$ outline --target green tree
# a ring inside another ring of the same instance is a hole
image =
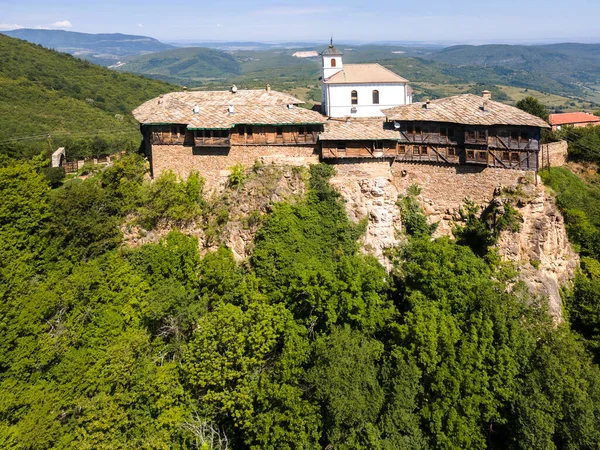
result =
[[[548,119],[548,113],[546,108],[537,98],[530,96],[524,98],[516,103],[516,107],[528,113],[547,121]]]

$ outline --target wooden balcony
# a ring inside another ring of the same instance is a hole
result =
[[[539,150],[539,139],[531,139],[523,137],[513,138],[515,137],[495,136],[490,136],[489,139],[488,145],[493,148],[503,149],[510,150],[531,150],[535,151]]]
[[[208,137],[196,136],[194,140],[194,145],[197,147],[230,147],[231,145],[229,137]]]
[[[183,145],[185,141],[185,135],[181,134],[173,134],[169,132],[153,132],[151,135],[151,143],[154,145]]]

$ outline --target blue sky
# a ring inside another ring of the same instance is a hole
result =
[[[433,0],[419,2],[349,0],[342,1],[308,0],[299,1],[237,0],[215,1],[195,0],[109,0],[94,2],[67,0],[0,0],[0,30],[22,27],[33,28],[55,28],[92,33],[111,32],[148,35],[165,41],[181,40],[212,41],[250,40],[267,41],[327,40],[331,33],[339,41],[379,41],[460,42],[479,43],[499,41],[508,42],[561,41],[600,42],[600,0],[579,0],[572,3],[556,0]]]

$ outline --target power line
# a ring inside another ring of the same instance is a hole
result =
[[[105,136],[109,136],[117,134],[139,134],[139,130],[135,129],[127,130],[111,129],[113,130],[98,130],[94,132],[79,132],[75,133],[63,131],[52,132],[48,133],[24,136],[17,137],[0,140],[0,144],[4,144],[14,142],[30,141],[43,140],[47,139],[48,135],[56,137],[91,137],[103,135]]]

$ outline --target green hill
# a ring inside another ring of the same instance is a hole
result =
[[[130,74],[120,74],[79,59],[20,40],[0,35],[0,153],[15,156],[31,155],[45,148],[46,135],[50,134],[55,145],[66,145],[71,156],[90,154],[105,154],[119,149],[139,145],[140,136],[137,124],[130,112],[141,103],[162,93],[176,90],[175,86]]]
[[[4,32],[6,35],[24,40],[89,60],[95,63],[105,65],[111,65],[128,56],[151,52],[163,51],[174,47],[147,36],[131,35],[116,33],[92,34],[60,30],[19,29]]]
[[[597,102],[600,97],[600,44],[590,44],[563,43],[561,44],[528,46],[518,45],[509,45],[455,46],[446,48],[424,57],[439,62],[453,65],[462,69],[466,67],[484,67],[496,70],[499,75],[513,78],[511,85],[551,90],[556,93],[574,94],[594,98]]]
[[[181,48],[129,58],[116,70],[143,74],[165,80],[181,83],[187,83],[206,79],[225,78],[241,74],[240,63],[230,54],[217,50],[205,48]]]

